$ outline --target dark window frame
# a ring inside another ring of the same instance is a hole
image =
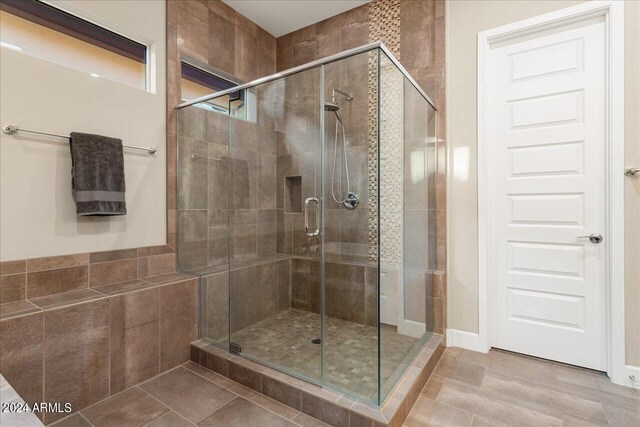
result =
[[[208,88],[215,92],[222,91],[237,86],[238,84],[219,76],[214,73],[198,67],[183,59],[181,62],[181,77],[192,82]],[[229,93],[229,100],[232,101],[238,100],[243,98],[243,91]]]
[[[10,13],[19,17],[59,32],[107,50],[146,65],[147,63],[148,47],[145,45],[57,8],[37,0],[0,0],[0,10]]]

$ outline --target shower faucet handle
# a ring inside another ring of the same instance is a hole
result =
[[[320,230],[319,226],[320,218],[319,199],[314,197],[310,197],[305,199],[305,204],[304,202],[305,208],[304,214],[305,230],[304,228],[305,234],[309,237],[314,237],[320,234]],[[309,226],[308,215],[309,205],[310,201],[316,203],[316,228],[313,232],[309,230]]]

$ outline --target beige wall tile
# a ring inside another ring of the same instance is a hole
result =
[[[208,43],[209,39],[208,34],[208,14],[201,14],[197,17],[187,12],[183,8],[178,11],[178,26],[177,31],[178,37],[177,41],[179,51],[184,53],[193,58],[206,63],[208,60]]]
[[[74,412],[109,396],[109,299],[97,301],[45,312],[44,348],[45,382],[44,401],[51,403],[70,403]],[[48,413],[44,417],[47,423],[63,418],[64,414]]]
[[[208,30],[209,44],[208,61],[212,66],[231,75],[235,75],[235,27],[232,20],[227,19],[212,11],[208,15],[209,32]]]
[[[19,300],[16,301],[0,304],[0,319],[3,320],[41,311],[41,309],[27,300]]]
[[[0,303],[2,304],[25,299],[26,295],[26,275],[22,273],[3,276],[0,276]]]
[[[0,321],[0,365],[2,369],[2,374],[22,398],[29,403],[39,402],[43,401],[43,316],[42,312]]]
[[[202,318],[205,324],[200,325],[203,337],[205,337],[225,345],[228,341],[229,319],[229,272],[221,272],[221,273],[205,276],[201,279],[200,300],[201,320]]]
[[[90,265],[89,274],[89,280],[91,287],[95,287],[114,283],[123,282],[136,279],[138,276],[138,263],[136,258],[124,260],[100,263]]]
[[[77,290],[30,299],[30,302],[44,310],[49,310],[83,302],[86,302],[105,298],[105,296],[101,293],[91,289],[86,288]]]
[[[27,266],[27,272],[32,272],[80,266],[85,265],[89,263],[89,254],[78,254],[59,256],[30,259],[26,260]]]
[[[276,39],[264,30],[262,28],[258,28],[257,39],[258,44],[257,59],[257,74],[256,78],[274,74],[276,71]]]
[[[317,58],[323,58],[337,53],[341,51],[341,30],[344,24],[344,14],[340,14],[324,20],[316,24],[316,54]]]
[[[226,19],[233,22],[234,21],[235,13],[234,9],[233,9],[220,0],[208,0],[207,5],[210,10],[216,13]]]
[[[368,20],[361,20],[348,23],[341,29],[341,42],[340,46],[342,51],[360,46],[369,43],[369,27]]]
[[[0,276],[8,275],[12,274],[23,273],[26,271],[26,260],[16,260],[14,261],[6,261],[0,262]]]
[[[200,17],[207,14],[208,9],[206,4],[198,0],[181,0],[177,2],[179,8],[192,15],[196,17]]]
[[[256,68],[257,50],[257,39],[254,35],[244,30],[243,28],[236,26],[234,31],[235,37],[234,43],[235,49],[234,57],[235,59],[235,71],[234,75],[242,81],[247,82],[257,78]]]
[[[176,271],[176,253],[169,253],[167,254],[144,257],[138,259],[138,277],[142,278],[166,274]]]
[[[238,27],[255,37],[257,37],[258,30],[259,26],[238,12],[234,10],[234,24]]]
[[[292,67],[292,35],[285,35],[280,37],[276,41],[277,48],[276,51],[276,65],[277,71],[281,71]]]
[[[111,395],[116,393],[152,377],[160,372],[159,362],[160,328],[159,316],[160,308],[158,287],[157,288],[110,297],[110,373]]]
[[[27,273],[27,298],[32,298],[54,294],[88,287],[88,266],[80,266],[76,267],[64,268]]]
[[[157,255],[161,255],[173,253],[176,251],[168,245],[159,245],[157,246],[142,247],[137,249],[137,257],[143,257]]]
[[[110,261],[114,261],[135,258],[137,257],[137,251],[136,247],[131,249],[117,250],[112,251],[96,252],[90,254],[90,263],[98,263]]]
[[[189,360],[191,342],[198,338],[198,312],[197,308],[198,300],[198,283],[196,279],[191,279],[171,285],[160,287],[160,370],[164,371]]]

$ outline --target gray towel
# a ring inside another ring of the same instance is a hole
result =
[[[123,145],[120,139],[97,135],[72,132],[70,136],[70,146],[72,162],[72,191],[78,216],[101,216],[126,215]]]

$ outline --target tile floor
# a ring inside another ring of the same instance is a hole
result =
[[[91,406],[53,425],[57,427],[140,427],[144,426],[153,427],[213,426],[236,427],[265,426],[280,427],[297,426],[310,427],[327,425],[306,415],[191,362],[187,362],[180,366]]]
[[[506,352],[492,350],[488,355],[454,348],[448,348],[404,423],[406,427],[439,426],[463,427],[492,426],[600,426],[635,427],[640,425],[640,391],[614,385],[603,374]],[[188,361],[183,365],[89,407],[57,423],[55,427],[124,426],[174,427],[191,426],[257,427],[262,426],[327,426],[321,422]]]
[[[232,334],[231,341],[241,345],[243,355],[284,368],[311,379],[319,379],[321,366],[320,345],[311,343],[312,339],[320,337],[321,318],[319,314],[295,309],[289,309]],[[334,318],[326,317],[326,325],[324,353],[325,361],[325,381],[333,387],[376,401],[378,350],[377,328]],[[416,338],[399,334],[394,329],[382,328],[380,344],[381,358],[381,369],[380,378],[383,385],[391,378],[394,373],[404,371],[403,362],[410,363],[415,353],[411,353],[418,341]],[[394,376],[391,381],[398,381]]]
[[[16,411],[14,412],[5,411],[4,404],[22,406],[25,402],[0,373],[0,402],[2,405],[2,410],[0,413],[0,426],[38,427],[42,425],[40,421],[34,413]]]
[[[534,426],[538,427],[565,426],[604,426],[629,427],[640,426],[640,391],[615,385],[602,373],[492,349],[487,355],[456,348],[448,348],[445,352],[405,422],[406,426],[414,427],[431,426]]]

